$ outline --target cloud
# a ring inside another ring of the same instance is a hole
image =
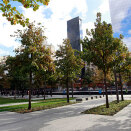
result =
[[[44,25],[46,29],[45,30],[45,34],[48,38],[47,40],[50,45],[52,43],[57,49],[57,45],[62,43],[64,38],[68,37],[67,36],[67,20],[71,19],[72,18],[72,14],[71,14],[73,9],[77,9],[75,11],[75,15],[81,14],[81,17],[83,17],[87,14],[88,8],[86,2],[86,0],[64,0],[51,0],[48,6],[40,6],[39,10],[38,10],[34,12],[31,8],[27,9],[26,9],[21,6],[18,7],[26,17],[30,19],[30,22],[36,21],[36,23],[42,23],[42,25]],[[0,12],[1,21],[0,22],[0,30],[1,28],[0,36],[2,36],[0,40],[0,45],[7,47],[11,47],[15,48],[19,46],[21,44],[14,40],[17,39],[9,36],[15,33],[13,32],[16,31],[18,29],[23,29],[23,27],[19,25],[10,25],[10,23],[5,19],[7,18],[1,17],[2,13]]]
[[[87,3],[86,5],[86,0],[54,0],[56,1],[52,0],[51,1],[48,7],[49,8],[51,9],[53,13],[53,17],[56,18],[65,18],[65,17],[70,15],[71,11],[75,8],[76,8],[76,12],[78,13],[80,12],[82,13],[82,17],[85,16],[88,10]]]
[[[107,0],[102,0],[101,4],[98,8],[98,11],[102,13],[104,16],[104,14],[109,13],[109,1]]]
[[[109,23],[111,22],[110,14],[109,7],[109,0],[100,0],[100,4],[97,9],[94,10],[94,14],[96,15],[98,11],[99,12],[102,14],[102,21],[105,21]]]
[[[113,27],[114,32],[118,33],[122,33],[121,28],[122,28],[122,24],[121,23],[123,19],[127,17],[129,8],[131,7],[131,0],[123,0],[125,1],[121,0],[116,0],[118,1],[114,0],[109,0],[110,6],[111,19]]]
[[[86,34],[86,30],[87,28],[90,32],[90,30],[95,28],[94,23],[95,22],[86,22],[88,23],[84,23],[82,24],[83,36],[87,35]]]
[[[58,46],[56,46],[60,44],[64,41],[62,40],[67,37],[67,21],[71,19],[73,16],[73,18],[78,16],[82,19],[83,23],[82,22],[83,35],[85,36],[87,27],[90,31],[90,29],[94,28],[94,22],[96,17],[96,12],[100,11],[102,14],[102,20],[104,20],[108,22],[110,22],[109,7],[109,5],[108,0],[100,0],[100,2],[98,2],[98,0],[95,0],[91,3],[90,4],[88,0],[50,0],[50,2],[48,6],[40,6],[39,10],[38,10],[34,12],[31,8],[27,9],[23,8],[24,7],[19,6],[19,8],[25,16],[25,17],[29,18],[31,22],[36,21],[36,23],[43,23],[41,24],[45,26],[45,35],[48,37],[47,41],[50,45],[52,43],[55,47],[57,50]],[[17,47],[20,45],[19,44],[16,40],[15,42],[15,38],[11,38],[10,35],[15,33],[13,32],[17,30],[18,29],[22,29],[22,26],[18,25],[16,25],[12,26],[5,18],[1,17],[0,26],[1,31],[0,34],[2,37],[0,40],[0,44],[5,46],[8,47]],[[97,9],[94,7],[98,6],[98,8]],[[90,14],[89,11],[89,6],[90,8]],[[92,13],[95,12],[95,14]],[[3,25],[4,22],[4,27]]]
[[[14,40],[17,38],[11,37],[10,36],[10,35],[14,35],[14,31],[17,31],[17,29],[21,29],[23,28],[19,25],[10,25],[10,24],[6,19],[6,18],[2,16],[2,13],[0,13],[0,19],[1,17],[0,22],[0,37],[1,35],[0,40],[0,45],[2,45],[6,47],[18,47],[19,45],[20,44],[16,41]]]
[[[84,18],[86,16],[88,9],[86,2],[86,0],[51,0],[48,6],[47,7],[43,6],[40,6],[39,11],[38,9],[35,13],[32,9],[26,9],[22,7],[23,12],[26,18],[27,16],[30,20],[31,21],[41,22],[45,27],[45,35],[46,35],[48,39],[47,40],[50,45],[51,43],[56,47],[54,48],[59,48],[56,46],[60,44],[64,41],[62,40],[67,37],[67,20],[71,19],[72,17],[72,10],[75,9],[75,15],[78,16],[78,14],[81,14],[81,18]],[[46,12],[47,14],[47,10],[51,12],[50,16],[47,17]]]
[[[123,39],[124,44],[126,44],[130,52],[131,50],[131,37],[127,37]]]
[[[5,50],[0,49],[0,56],[4,56],[3,55],[5,56],[10,55],[10,52]]]
[[[130,34],[131,36],[131,30],[128,30],[128,34]]]

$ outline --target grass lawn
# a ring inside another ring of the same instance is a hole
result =
[[[124,101],[120,101],[118,104],[117,101],[114,101],[110,103],[110,108],[106,108],[106,105],[102,105],[94,108],[89,109],[81,113],[88,114],[94,114],[103,115],[107,115],[112,116],[118,112],[131,103],[131,100],[126,100]]]
[[[28,99],[17,99],[5,98],[0,97],[0,104],[4,104],[15,103],[24,102],[28,102]]]
[[[8,104],[15,103],[28,102],[28,99],[16,99],[8,98],[4,98],[0,97],[0,105],[3,104]],[[31,100],[34,101],[43,101],[42,99],[38,99],[36,100]],[[50,100],[57,100],[58,98],[53,98]],[[48,101],[49,100],[44,100],[44,101]],[[72,99],[74,98],[70,98],[70,100]],[[62,99],[64,98],[59,98],[61,99]],[[64,99],[66,99],[65,97]]]
[[[22,113],[30,112],[35,111],[47,109],[53,108],[66,105],[72,104],[73,103],[68,103],[66,102],[66,98],[60,98],[58,99],[57,97],[56,99],[52,99],[42,100],[40,102],[36,103],[32,103],[32,109],[30,110],[28,110],[28,104],[16,105],[12,106],[0,107],[0,112],[6,111],[10,111]]]

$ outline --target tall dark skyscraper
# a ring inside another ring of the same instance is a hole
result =
[[[67,22],[67,36],[70,41],[70,43],[73,49],[75,49],[79,51],[82,51],[82,45],[80,43],[80,39],[84,38],[83,37],[82,24],[82,20],[78,17],[72,19],[68,21]],[[85,71],[85,67],[81,70],[81,74],[80,78],[82,78],[84,75]]]
[[[72,19],[68,21],[67,22],[67,36],[70,41],[70,43],[73,49],[75,49],[79,51],[82,51],[82,47],[80,43],[80,39],[82,39],[83,33],[82,32],[82,28],[81,30],[82,26],[82,20],[78,17]]]

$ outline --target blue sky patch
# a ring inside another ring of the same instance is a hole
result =
[[[121,23],[122,29],[121,27],[122,34],[126,37],[131,37],[131,34],[128,33],[129,30],[131,30],[131,7],[128,11],[128,15],[127,16]]]
[[[43,12],[45,16],[46,19],[48,19],[52,17],[50,16],[54,13],[50,10],[52,9],[47,8],[47,9],[43,11],[45,12]]]

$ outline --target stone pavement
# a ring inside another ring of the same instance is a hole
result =
[[[47,110],[34,112],[30,113],[21,114],[10,112],[1,112],[0,115],[0,131],[131,131],[131,105],[130,105],[122,110],[120,112],[113,116],[92,115],[90,114],[81,114],[84,110],[97,106],[98,106],[105,103],[105,98],[100,98],[102,99],[98,99],[87,101],[85,101],[81,103],[56,108]],[[110,96],[108,100],[112,101],[117,98],[114,96]],[[126,99],[131,99],[131,96],[126,96],[125,100]]]

